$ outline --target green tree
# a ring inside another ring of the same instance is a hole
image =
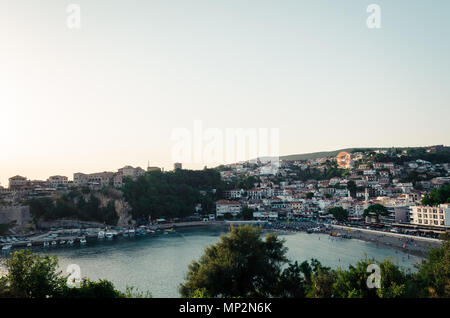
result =
[[[450,203],[450,184],[445,184],[445,185],[437,189],[433,189],[422,198],[422,204],[424,205],[431,206],[435,206],[439,204],[448,203]]]
[[[374,204],[365,209],[363,213],[364,216],[375,215],[376,215],[378,219],[379,216],[387,216],[389,213],[388,209],[382,205],[380,204]]]
[[[129,288],[125,294],[115,289],[113,284],[106,280],[102,280],[95,282],[87,279],[83,279],[79,287],[69,287],[67,284],[67,279],[58,269],[58,259],[54,256],[45,255],[41,256],[32,253],[28,250],[22,250],[13,253],[11,258],[6,261],[6,266],[7,274],[0,278],[0,298],[4,297],[11,298],[102,298],[135,297],[143,294],[131,293]],[[148,292],[145,296],[151,296]]]
[[[8,273],[4,278],[2,283],[4,291],[13,297],[26,298],[41,298],[52,297],[61,293],[64,286],[65,280],[60,274],[57,269],[58,263],[56,257],[47,255],[41,256],[32,254],[29,250],[23,250],[14,253],[12,257],[6,261]]]
[[[253,218],[253,212],[256,212],[252,209],[247,207],[244,207],[241,212],[241,215],[244,220],[252,220]]]
[[[414,277],[415,279],[414,283],[418,290],[416,297],[443,297],[450,298],[450,241],[446,236],[442,245],[438,248],[430,250],[426,259],[423,260],[421,264],[417,265],[418,270]]]
[[[348,211],[345,209],[341,207],[333,207],[328,210],[328,213],[332,214],[335,219],[340,222],[343,222],[347,220],[349,215]]]
[[[207,248],[198,261],[194,261],[189,267],[185,282],[180,287],[181,296],[188,297],[197,294],[199,289],[211,297],[270,297],[275,293],[274,289],[282,271],[281,266],[288,261],[285,255],[287,250],[283,245],[283,241],[279,239],[276,234],[268,234],[264,240],[260,237],[262,229],[248,225],[237,227],[232,227],[231,231],[225,236],[221,236],[220,240],[217,244]]]
[[[350,265],[347,270],[338,269],[335,271],[336,275],[335,281],[333,284],[333,296],[340,298],[394,298],[403,296],[407,277],[404,271],[403,271],[389,260],[385,260],[381,263],[377,262],[373,259],[366,259],[358,262],[355,266]],[[377,264],[380,268],[380,288],[369,288],[367,285],[368,274],[367,269],[370,264]]]

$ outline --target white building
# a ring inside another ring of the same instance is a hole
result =
[[[25,187],[28,185],[28,181],[27,178],[18,175],[10,178],[9,179],[9,188],[13,190],[16,189],[20,189]]]
[[[410,223],[416,225],[427,226],[440,227],[446,229],[450,228],[450,204],[442,204],[439,206],[410,206]]]
[[[240,203],[235,201],[221,200],[220,200],[216,202],[216,217],[223,216],[227,213],[229,213],[235,216],[241,213],[242,208]]]
[[[57,175],[59,176],[52,176],[47,179],[47,183],[51,186],[54,187],[63,186],[67,186],[68,182],[68,177]]]

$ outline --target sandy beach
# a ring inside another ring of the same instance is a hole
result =
[[[419,237],[414,237],[387,232],[350,228],[346,228],[334,226],[333,227],[332,231],[342,234],[350,234],[352,238],[387,246],[418,256],[425,257],[429,249],[439,247],[442,243],[441,241]]]

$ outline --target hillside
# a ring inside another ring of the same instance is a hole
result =
[[[358,148],[349,148],[331,151],[319,152],[310,153],[302,154],[296,154],[292,155],[280,156],[280,159],[289,161],[298,160],[304,160],[321,158],[328,157],[336,157],[340,152],[344,151],[350,153],[362,151],[363,152],[379,150],[388,150],[394,148],[399,151],[408,150],[408,152],[413,151],[417,151],[422,152],[426,149],[433,147],[441,147],[439,151],[449,152],[449,147],[438,145],[440,146],[418,147],[386,147],[382,148],[378,147]],[[427,154],[427,156],[434,156],[434,154]],[[421,159],[426,159],[425,157]]]
[[[339,153],[343,151],[351,153],[353,152],[362,151],[371,151],[376,150],[387,149],[389,148],[348,148],[344,149],[336,150],[332,151],[318,152],[302,154],[298,154],[282,156],[279,158],[282,160],[292,161],[293,160],[305,160],[321,158],[326,157],[336,157]]]

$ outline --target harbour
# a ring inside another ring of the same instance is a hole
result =
[[[177,227],[166,225],[161,230],[150,235],[133,235],[126,237],[119,235],[112,239],[99,239],[92,235],[87,238],[87,244],[76,243],[69,248],[60,248],[60,245],[32,249],[36,253],[53,255],[58,256],[61,271],[64,275],[69,265],[76,264],[80,267],[82,276],[93,280],[102,279],[107,279],[111,281],[121,290],[125,290],[127,286],[134,286],[142,291],[150,291],[154,297],[179,297],[178,286],[184,280],[189,264],[200,257],[206,247],[218,242],[220,235],[228,232],[227,224],[215,222],[216,224],[183,226]],[[286,240],[285,244],[288,249],[288,259],[301,262],[315,257],[325,265],[335,268],[340,267],[346,267],[366,257],[381,261],[387,258],[400,265],[407,270],[414,270],[414,265],[420,262],[422,258],[393,248],[357,239],[337,239],[332,237],[327,233],[319,233],[309,234],[305,231],[286,231],[276,230],[280,237]],[[266,228],[267,232],[275,230]],[[174,228],[168,232],[164,230]]]

